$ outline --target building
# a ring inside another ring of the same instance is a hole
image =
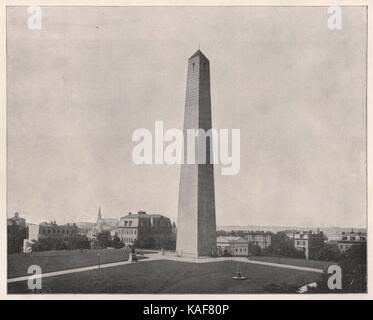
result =
[[[87,236],[89,232],[89,231],[93,229],[95,225],[95,223],[89,222],[77,222],[76,224],[78,228],[78,234],[82,236]]]
[[[177,228],[176,251],[177,255],[195,257],[211,255],[216,249],[216,229],[215,206],[214,179],[214,168],[212,162],[210,165],[210,150],[212,143],[210,136],[210,143],[206,142],[205,154],[200,154],[196,153],[197,158],[206,158],[205,164],[199,164],[197,160],[194,164],[188,164],[186,160],[181,166]],[[189,58],[186,91],[186,97],[184,119],[184,137],[187,137],[187,129],[202,129],[206,131],[212,128],[211,109],[210,84],[210,66],[209,61],[202,52],[199,50]],[[184,160],[188,159],[187,158],[188,149],[184,147]]]
[[[49,223],[45,222],[39,224],[39,239],[47,238],[51,238],[64,240],[67,241],[78,236],[78,229],[75,223],[68,223],[63,225],[59,225],[54,221]]]
[[[101,208],[99,208],[96,222],[93,226],[87,233],[86,236],[87,234],[88,239],[92,240],[96,239],[98,234],[105,231],[110,232],[112,236],[115,232],[116,225],[118,224],[119,220],[115,218],[102,218]]]
[[[304,253],[306,259],[310,259],[315,253],[321,249],[327,239],[323,232],[317,231],[318,232],[310,231],[304,231],[306,232],[301,231],[303,232],[294,233],[293,238],[294,243],[294,247],[298,250]]]
[[[24,227],[26,227],[26,221],[25,219],[20,217],[18,212],[15,212],[13,217],[7,219],[7,224],[10,225]]]
[[[129,213],[129,214],[121,218],[115,229],[118,236],[128,248],[136,245],[145,247],[155,245],[161,246],[173,237],[173,227],[169,218],[159,214],[148,214],[144,211],[140,211],[136,214]]]
[[[338,248],[341,252],[345,252],[353,246],[365,244],[367,243],[367,234],[364,232],[355,232],[352,228],[351,232],[342,232],[339,238],[338,243]]]
[[[284,232],[288,238],[289,237],[290,239],[294,239],[295,235],[300,233],[302,231],[298,230],[285,230]]]
[[[218,255],[227,256],[248,256],[249,254],[249,241],[241,237],[231,236],[221,236],[217,237],[217,247]]]
[[[25,219],[20,217],[18,212],[16,212],[12,218],[7,219],[7,250],[8,254],[13,253],[19,253],[23,251],[23,242],[27,235],[26,221]]]
[[[38,224],[27,223],[27,235],[26,239],[32,241],[37,241],[39,237],[39,229],[40,229]]]
[[[252,231],[250,232],[245,234],[245,238],[250,244],[254,245],[258,245],[262,250],[268,248],[269,245],[271,245],[271,239],[272,235],[270,232],[256,231]]]

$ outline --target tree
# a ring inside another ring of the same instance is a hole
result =
[[[277,232],[276,234],[272,235],[272,239],[271,244],[265,249],[264,250],[264,255],[274,256],[278,256],[278,255],[287,257],[300,258],[304,258],[305,256],[303,252],[296,249],[295,249],[294,245],[293,240],[289,238],[286,234],[287,233],[280,231],[282,232]]]
[[[68,242],[68,249],[88,249],[91,247],[90,242],[86,236],[82,235],[78,235],[69,241]]]
[[[56,250],[60,250],[67,249],[62,239],[52,238],[53,237],[49,237],[45,238],[41,238],[38,240],[32,243],[31,248],[32,246],[32,251],[41,251]]]
[[[111,239],[110,238],[110,232],[108,231],[103,231],[97,235],[97,238],[98,246],[102,248],[108,248],[106,247],[110,246]]]
[[[156,243],[153,237],[151,236],[148,236],[135,240],[134,245],[134,247],[141,249],[153,249],[156,247]]]
[[[111,242],[111,246],[116,249],[122,248],[124,247],[124,243],[121,240],[117,234],[115,234],[113,240]]]
[[[319,251],[315,252],[314,256],[312,258],[316,259],[314,260],[331,261],[338,261],[340,256],[340,253],[337,245],[326,243]]]
[[[262,250],[260,246],[256,244],[251,244],[250,242],[249,247],[249,251],[251,255],[256,256],[261,256],[263,254]]]
[[[331,290],[328,286],[328,280],[331,275],[326,272],[323,273],[320,278],[317,282],[317,288],[311,288],[309,291],[313,293],[363,293],[367,292],[367,248],[366,244],[361,244],[359,245],[355,245],[340,255],[338,260],[338,264],[341,268],[342,274],[342,288],[338,290]]]
[[[90,243],[86,236],[77,235],[66,240],[61,239],[63,238],[52,238],[54,237],[41,238],[37,241],[33,241],[31,245],[33,251],[37,251],[60,250],[69,250],[82,249],[86,249],[90,248]]]
[[[367,292],[367,247],[366,242],[365,244],[355,245],[353,246],[345,252],[341,254],[339,261],[342,271],[342,287],[345,293],[346,292],[352,293],[357,292]]]
[[[16,225],[8,225],[7,232],[7,245],[8,253],[19,253],[23,251],[23,242],[26,237],[26,232],[27,232],[25,227]]]

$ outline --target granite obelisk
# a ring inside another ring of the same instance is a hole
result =
[[[213,165],[210,161],[210,140],[207,138],[205,150],[201,151],[197,142],[195,152],[198,159],[198,152],[206,152],[205,157],[206,163],[187,164],[187,155],[186,138],[188,129],[202,129],[207,132],[212,127],[211,112],[210,79],[210,66],[209,61],[202,52],[199,50],[189,58],[188,65],[184,122],[184,162],[181,166],[177,228],[177,238],[176,251],[178,255],[196,257],[211,255],[216,248],[216,229],[215,206],[214,179],[214,170]]]

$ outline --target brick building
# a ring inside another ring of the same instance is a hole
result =
[[[270,232],[256,231],[252,231],[250,232],[245,234],[245,239],[252,245],[258,245],[262,250],[268,248],[269,245],[271,245],[271,239],[272,235]]]
[[[122,217],[116,227],[116,233],[126,246],[132,247],[136,243],[140,245],[142,244],[146,246],[147,243],[152,243],[149,241],[154,241],[154,244],[161,244],[170,239],[172,239],[173,233],[173,227],[169,218],[159,214],[148,214],[143,211],[138,211],[137,215],[130,213],[126,216]]]
[[[76,238],[78,235],[78,228],[75,223],[69,223],[62,225],[58,225],[55,221],[50,223],[44,222],[40,224],[39,225],[39,239],[44,238],[52,238],[64,240],[66,241],[71,239],[72,238]]]
[[[27,232],[26,221],[25,219],[20,217],[18,212],[16,212],[12,218],[7,219],[7,252],[10,253],[17,253],[22,252],[23,248],[23,243],[27,236]]]

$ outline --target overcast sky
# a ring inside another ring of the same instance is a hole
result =
[[[213,128],[236,128],[241,130],[241,170],[238,176],[222,176],[219,167],[215,171],[217,225],[257,225],[366,227],[365,157],[366,75],[366,13],[363,7],[343,8],[342,30],[329,30],[327,24],[327,7],[288,8],[259,7],[249,8],[138,8],[82,8],[42,8],[42,30],[28,30],[27,25],[27,7],[7,8],[7,62],[8,200],[7,213],[10,217],[16,210],[31,223],[54,220],[60,223],[95,220],[100,205],[104,217],[121,217],[130,211],[145,210],[151,213],[161,213],[176,221],[180,166],[132,164],[131,154],[134,144],[131,140],[132,132],[139,127],[153,129],[155,120],[163,120],[166,128],[182,128],[185,97],[187,60],[199,47],[210,60]]]

